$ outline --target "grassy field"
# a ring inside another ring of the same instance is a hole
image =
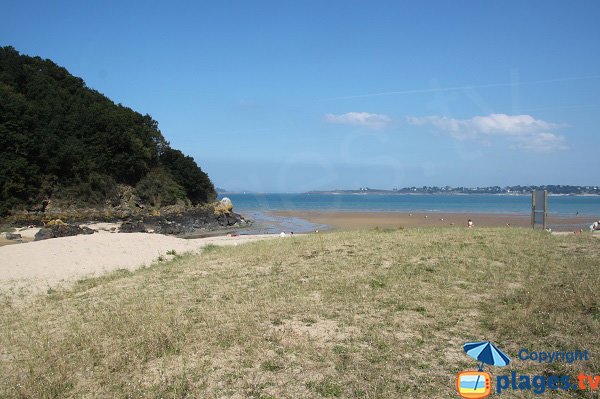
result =
[[[45,296],[22,300],[5,296],[0,306],[0,397],[39,398],[99,397],[228,398],[456,398],[455,373],[477,365],[461,351],[466,341],[493,340],[514,359],[510,366],[502,369],[486,367],[494,376],[515,371],[520,374],[600,374],[600,240],[589,236],[557,236],[521,229],[411,229],[341,232],[273,240],[226,248],[209,246],[201,255],[178,256],[172,261],[158,263],[135,272],[120,271],[100,278],[82,280],[69,289],[49,290]],[[592,358],[586,362],[539,364],[515,359],[520,348],[542,351],[588,349]],[[546,392],[548,397],[598,397],[598,392]],[[530,392],[505,391],[499,398],[541,397]]]

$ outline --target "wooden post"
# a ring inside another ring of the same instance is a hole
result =
[[[531,225],[532,229],[535,229],[535,214],[536,196],[536,192],[534,189],[532,192],[532,199],[531,218]]]
[[[543,198],[538,198],[537,193],[537,189],[532,192],[532,205],[531,224],[533,229],[535,229],[536,222],[539,221],[537,215],[538,213],[542,218],[542,227],[545,231],[547,223],[547,208],[548,210],[547,190],[539,191]]]
[[[544,190],[544,206],[543,225],[543,230],[547,229],[546,228],[547,210],[547,190]]]

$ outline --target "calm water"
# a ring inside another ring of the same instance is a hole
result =
[[[232,201],[237,212],[262,212],[276,210],[310,210],[333,211],[376,211],[425,212],[452,212],[531,214],[531,196],[493,195],[382,195],[373,194],[365,195],[341,194],[226,194]],[[593,218],[600,218],[600,196],[548,196],[549,214],[571,216],[578,215],[587,215]]]

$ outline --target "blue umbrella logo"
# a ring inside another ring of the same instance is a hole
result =
[[[476,393],[478,389],[482,389],[487,385],[485,384],[480,388],[479,382],[482,374],[490,376],[486,373],[482,373],[484,364],[496,366],[505,366],[510,363],[511,359],[490,341],[485,341],[481,342],[465,343],[463,347],[465,353],[479,362],[478,372],[474,385],[472,385],[472,393],[467,396],[460,395],[466,397],[480,398],[489,396],[489,391],[484,391],[481,395],[477,395]],[[468,381],[463,384],[467,385]],[[459,392],[461,392],[460,388],[459,386]]]
[[[490,365],[503,367],[510,363],[511,359],[490,341],[465,343],[463,347],[466,354],[480,362],[479,371],[483,371],[483,363]]]

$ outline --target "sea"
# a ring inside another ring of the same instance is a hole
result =
[[[235,211],[256,221],[252,233],[272,233],[282,231],[292,231],[303,232],[328,227],[313,224],[298,218],[285,218],[273,216],[268,212],[281,210],[300,211],[345,211],[368,212],[432,212],[520,214],[527,215],[531,214],[531,195],[451,194],[315,194],[291,194],[269,193],[265,194],[247,193],[228,193],[219,195],[220,198],[227,197],[232,200]],[[591,221],[600,219],[600,196],[550,195],[548,199],[548,214],[558,216],[589,216]]]

